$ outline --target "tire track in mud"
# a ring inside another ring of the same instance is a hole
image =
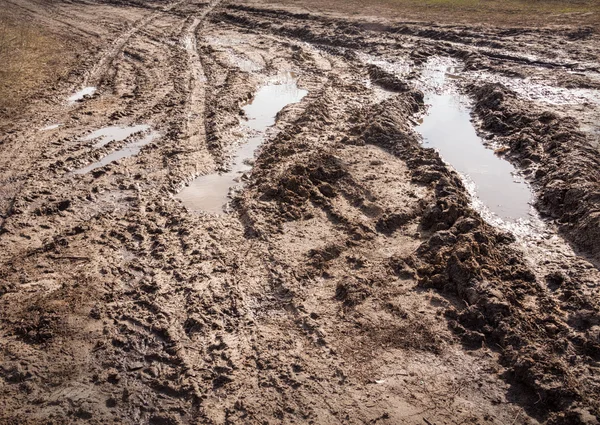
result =
[[[66,125],[53,132],[46,134],[28,126],[23,131],[14,134],[14,140],[30,137],[41,143],[41,148],[32,143],[22,147],[15,143],[14,157],[10,162],[13,168],[12,172],[17,171],[16,160],[32,160],[27,148],[39,148],[35,151],[43,160],[35,162],[36,167],[27,169],[27,176],[18,179],[12,178],[10,186],[21,185],[19,190],[11,189],[8,184],[3,187],[15,195],[11,198],[2,197],[8,202],[3,217],[2,231],[7,238],[3,242],[15,241],[19,239],[12,235],[16,228],[28,224],[11,222],[8,219],[12,212],[21,213],[31,205],[34,198],[38,198],[41,188],[34,188],[32,176],[49,172],[53,176],[47,183],[57,178],[56,171],[61,169],[67,172],[71,169],[98,159],[97,155],[103,152],[90,151],[88,144],[76,142],[87,129],[95,129],[110,125],[116,120],[124,124],[132,119],[145,121],[149,118],[160,122],[164,114],[172,111],[174,89],[168,86],[177,85],[164,77],[166,73],[170,77],[177,69],[177,62],[173,47],[148,32],[142,31],[142,26],[138,26],[135,33],[130,33],[120,47],[122,55],[118,54],[118,49],[114,50],[116,58],[122,56],[119,60],[108,61],[104,73],[110,73],[110,84],[116,95],[101,100],[106,111],[103,115],[108,116],[108,121],[102,117],[100,121],[92,115],[97,109],[98,102],[85,102],[78,106],[69,114],[72,118],[61,116],[62,108],[53,114],[58,122],[70,121],[70,125]],[[71,194],[66,194],[61,202],[71,205],[82,213],[80,219],[87,220],[89,212],[97,208],[96,214],[101,214],[105,207],[96,206],[95,202],[80,202]],[[73,227],[78,220],[59,223],[53,230],[41,229],[46,236],[52,238]],[[52,157],[59,158],[65,154],[70,156],[70,164],[64,169],[65,162],[58,160],[48,164],[47,159]],[[162,10],[155,14],[154,21],[160,16],[167,16],[169,26],[177,26],[177,20],[169,18]],[[35,240],[33,244],[27,239],[21,239],[25,244],[35,250],[39,245],[40,240]],[[84,181],[76,181],[75,186],[89,191],[89,183]],[[160,67],[152,67],[149,71],[147,65],[150,61],[165,64]],[[148,111],[147,102],[157,102],[152,112]],[[61,173],[63,179],[73,180],[66,173]],[[23,197],[24,192],[32,193],[33,198]],[[45,189],[42,197],[46,199],[49,190]],[[176,115],[170,119],[174,122],[178,120]],[[163,31],[170,30],[163,25]],[[40,199],[41,204],[48,202]]]
[[[126,31],[110,44],[113,44],[104,52],[101,55],[94,66],[87,72],[83,80],[82,84],[83,88],[90,85],[95,86],[100,84],[103,74],[110,65],[113,60],[121,53],[124,47],[131,38],[134,35],[152,22],[160,15],[168,12],[183,3],[183,1],[176,1],[169,4],[162,8],[162,10],[152,13],[148,16],[137,21],[132,28]]]
[[[111,47],[105,48],[98,61],[91,68],[84,72],[83,85],[100,83],[105,73],[110,71],[115,60],[134,36],[160,16],[180,4],[182,2],[174,2],[147,16],[135,22],[132,28],[128,30],[111,42]],[[32,153],[28,151],[30,144],[24,146],[17,143],[13,146],[5,142],[3,156],[9,166],[3,176],[14,181],[24,180],[19,190],[9,188],[14,184],[8,182],[4,185],[7,190],[12,191],[17,194],[8,203],[18,206],[20,202],[16,199],[20,190],[26,190],[28,178],[23,177],[10,177],[10,173],[15,171],[15,164],[21,161],[30,161]],[[70,18],[61,7],[51,7],[52,12],[50,17],[43,16],[48,9],[47,5],[40,11],[37,6],[30,11],[36,15],[40,15],[41,22],[54,21],[58,15],[64,19]],[[14,140],[23,137],[30,137],[37,140],[49,138],[35,129],[28,126],[14,135]],[[60,113],[64,111],[55,104],[54,106],[58,111],[48,115],[46,119],[50,118],[62,122],[69,119]],[[113,115],[111,119],[132,115],[135,109],[130,106],[134,103],[130,102],[128,110],[121,114]],[[43,158],[47,157],[48,153],[41,153],[49,149],[46,145],[42,145],[41,149],[36,149],[34,155],[39,155]],[[12,209],[10,205],[5,208],[3,228],[7,217]],[[132,68],[134,73],[143,72],[142,68],[133,64]],[[29,178],[34,173],[41,173],[41,169],[29,170]],[[84,26],[81,22],[69,24],[73,26]],[[82,110],[81,106],[75,105],[77,109]],[[117,69],[111,70],[116,73]],[[114,84],[114,80],[109,83]],[[12,138],[7,141],[11,142]]]
[[[127,53],[122,63],[106,62],[118,95],[135,91],[135,98],[115,99],[105,110],[122,108],[138,117],[153,115],[170,134],[167,143],[151,147],[138,162],[107,168],[102,176],[82,178],[71,185],[48,185],[63,169],[36,177],[20,205],[21,225],[12,231],[34,238],[52,234],[36,250],[11,252],[13,262],[1,265],[2,347],[5,409],[0,417],[15,421],[31,415],[26,409],[55,415],[56,421],[169,424],[277,422],[360,423],[481,423],[527,421],[551,402],[553,423],[576,423],[593,403],[578,398],[574,386],[580,382],[564,369],[574,362],[582,376],[591,376],[593,365],[585,356],[595,356],[594,327],[598,316],[577,283],[554,275],[552,286],[561,286],[554,295],[542,290],[508,236],[489,227],[469,206],[465,188],[434,152],[420,147],[410,119],[421,106],[418,93],[403,89],[382,103],[364,83],[370,69],[347,50],[303,44],[301,24],[297,36],[249,34],[193,10],[187,18],[173,21],[167,32],[146,28],[131,36],[122,49],[161,64],[152,74]],[[310,95],[278,116],[277,132],[263,145],[245,191],[234,200],[235,214],[219,217],[190,215],[163,191],[198,171],[195,165],[211,168],[220,152],[235,142],[224,125],[212,129],[221,139],[214,155],[203,146],[206,92],[211,90],[223,117],[236,121],[241,97],[258,83],[222,60],[222,52],[204,45],[199,54],[196,39],[201,31],[227,41],[234,33],[250,40],[243,47],[267,58],[265,75],[295,65]],[[85,211],[112,193],[118,194],[119,209]],[[88,101],[76,113],[98,112],[96,101]],[[581,382],[582,392],[595,393],[594,382]],[[151,99],[158,88],[167,100],[161,104]],[[73,154],[66,145],[56,157],[62,160]],[[209,158],[189,155],[205,148]],[[172,46],[159,42],[162,37],[176,39]],[[468,347],[470,355],[458,343],[457,334]],[[82,129],[100,121],[83,121]]]
[[[202,13],[197,16],[190,17],[191,22],[185,30],[180,42],[186,50],[190,69],[189,84],[189,91],[186,108],[185,137],[187,139],[185,148],[196,154],[191,159],[196,165],[192,178],[208,170],[199,170],[196,164],[204,164],[205,167],[214,168],[214,162],[210,166],[210,153],[207,148],[205,127],[206,91],[206,84],[207,80],[198,49],[198,39],[208,15],[220,4],[220,0],[211,0]]]
[[[241,5],[228,5],[218,18],[252,31],[270,31],[294,38],[299,38],[318,45],[375,51],[388,49],[392,45],[406,56],[420,61],[429,56],[443,52],[448,55],[465,60],[472,69],[486,69],[490,63],[497,67],[505,62],[522,67],[525,75],[542,71],[549,77],[555,69],[562,69],[564,73],[572,69],[597,71],[597,65],[589,65],[593,57],[586,48],[595,51],[593,34],[589,34],[575,46],[569,31],[548,32],[543,30],[520,31],[517,38],[513,33],[496,29],[486,28],[479,33],[472,32],[461,26],[439,26],[432,28],[412,23],[402,23],[395,25],[376,24],[332,18],[326,18],[305,13],[299,14],[280,10],[264,9]],[[514,38],[524,39],[537,48],[533,57],[529,51],[520,54],[523,49],[519,44],[511,46]],[[302,29],[287,23],[286,19],[300,21],[306,24]],[[258,29],[254,25],[257,20],[262,20]],[[515,70],[507,70],[507,75],[514,74]],[[544,35],[543,42],[540,42],[540,35]],[[549,58],[548,51],[552,51],[553,55]]]
[[[563,393],[552,388],[552,384],[538,384],[544,377],[548,377],[556,374],[555,379],[560,380],[564,377],[570,375],[566,369],[559,366],[561,361],[557,358],[552,358],[553,354],[544,359],[545,364],[538,367],[532,366],[525,371],[521,369],[523,362],[526,362],[526,357],[531,354],[524,350],[520,352],[518,348],[516,351],[507,350],[504,355],[508,365],[514,365],[519,370],[516,379],[521,381],[538,389],[543,396],[543,400],[559,412],[564,408],[569,405],[571,397],[578,398],[576,387],[577,385],[568,387]],[[580,333],[580,329],[573,328],[570,324],[562,323],[559,326],[561,330],[561,337],[564,337],[572,341],[576,347],[574,351],[579,358],[579,361],[584,364],[587,362],[582,359],[589,353],[590,348],[587,344],[595,344],[585,333]],[[539,303],[539,314],[532,313],[533,316],[546,316],[548,305],[554,305],[554,308],[562,308],[569,312],[574,306],[566,303],[550,293],[543,291],[536,295]],[[534,338],[541,338],[541,341],[550,337],[550,334],[555,327],[547,325],[548,334],[538,334],[529,328],[531,332],[530,336]],[[584,411],[593,411],[597,407],[589,397],[583,401]],[[465,324],[474,319],[468,315],[475,312],[463,312],[463,316],[458,318]],[[521,317],[515,310],[515,316],[510,319],[520,321],[524,324],[532,320],[526,317]],[[575,420],[578,414],[577,408],[567,414],[568,420]],[[578,281],[587,279],[585,270],[578,266],[583,275],[573,278]],[[592,385],[585,390],[589,394],[595,394],[598,390]],[[546,319],[550,323],[562,322],[558,318],[560,315]],[[584,285],[581,292],[581,287],[577,290],[579,294],[588,299],[590,294],[585,295],[585,287]],[[482,295],[486,303],[494,303],[493,298],[488,295]],[[590,304],[585,304],[591,309],[590,314],[595,316],[598,310]],[[242,25],[246,28],[253,28],[253,21],[245,21]],[[481,335],[467,333],[466,338],[478,339]],[[515,335],[512,337],[521,338],[528,338],[528,331],[519,336]],[[561,413],[552,419],[560,424]],[[427,249],[425,244],[422,249],[422,254],[427,256]],[[525,280],[531,279],[531,274],[527,278],[527,273],[523,276]],[[556,347],[556,352],[559,356],[560,348]],[[590,371],[583,372],[585,376],[589,375]],[[459,283],[459,293],[465,289],[461,288]],[[430,258],[428,261],[438,261]],[[476,327],[479,333],[482,330]],[[521,262],[520,266],[526,268]],[[483,307],[491,309],[496,307]],[[572,328],[569,332],[564,330]],[[469,304],[473,302],[469,298]],[[424,276],[425,281],[429,278]],[[302,39],[302,34],[298,38]],[[449,273],[454,273],[451,269]],[[475,306],[472,310],[477,310]],[[524,343],[516,343],[520,345]]]

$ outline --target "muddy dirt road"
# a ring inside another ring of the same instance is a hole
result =
[[[515,29],[426,24],[308,13],[280,4],[253,2],[136,1],[76,2],[21,0],[11,3],[37,22],[80,46],[78,66],[56,86],[48,89],[0,124],[0,424],[223,424],[227,423],[398,424],[595,424],[600,420],[600,120],[600,37],[590,28]],[[462,121],[460,129],[432,121],[438,107]],[[452,135],[462,156],[444,156],[442,143]],[[508,178],[527,190],[521,197],[495,182]],[[468,137],[487,147],[478,154],[462,142]],[[492,168],[476,171],[487,160]]]

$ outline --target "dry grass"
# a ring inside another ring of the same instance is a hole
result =
[[[23,103],[45,84],[52,84],[67,72],[66,49],[59,40],[44,31],[34,23],[18,18],[3,10],[0,20],[0,115],[8,115],[22,109]]]
[[[356,15],[369,16],[381,16],[399,19],[426,21],[436,21],[442,23],[467,23],[471,24],[484,23],[505,26],[525,26],[562,25],[576,26],[587,25],[600,27],[600,0],[594,0],[324,0],[268,0],[274,3],[292,4],[300,8],[317,11],[334,11]]]

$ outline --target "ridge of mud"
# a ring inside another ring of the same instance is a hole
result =
[[[414,182],[434,188],[434,198],[406,211],[382,213],[372,227],[350,221],[333,207],[332,201],[341,196],[353,200],[355,207],[362,208],[369,197],[352,178],[334,150],[313,153],[303,165],[296,164],[282,173],[274,186],[264,182],[277,158],[296,154],[289,146],[291,135],[298,132],[298,123],[285,130],[264,149],[253,173],[252,184],[261,205],[261,218],[254,217],[257,206],[249,206],[246,196],[239,206],[249,236],[269,239],[268,234],[282,232],[281,222],[311,220],[317,206],[337,225],[344,227],[348,240],[309,253],[310,263],[316,270],[304,272],[310,276],[328,274],[328,265],[350,249],[373,239],[377,233],[391,234],[417,218],[424,241],[411,255],[391,258],[387,267],[400,277],[414,277],[421,288],[434,288],[451,303],[445,313],[449,326],[470,350],[486,346],[499,352],[502,364],[507,368],[505,379],[514,385],[514,400],[525,406],[530,413],[552,424],[584,423],[587,414],[598,415],[600,387],[584,378],[600,356],[600,343],[594,334],[599,319],[597,302],[584,295],[580,282],[570,280],[558,300],[545,288],[546,282],[539,282],[514,243],[514,237],[490,226],[471,208],[468,194],[459,177],[447,167],[433,149],[422,148],[408,118],[420,109],[422,93],[411,92],[362,111],[354,117],[358,123],[351,131],[352,136],[339,142],[346,145],[377,145],[405,161]],[[335,297],[350,309],[373,297],[372,281],[360,280],[338,286]],[[321,95],[308,109],[311,116],[328,121],[326,96]],[[530,398],[524,394],[531,391],[537,396]],[[278,205],[275,209],[264,209],[271,204]],[[561,277],[547,276],[549,282]],[[518,390],[519,384],[528,390]]]
[[[511,236],[490,226],[474,211],[462,182],[433,149],[422,148],[413,121],[424,109],[423,94],[410,88],[409,80],[420,77],[418,66],[404,78],[375,64],[365,64],[360,54],[419,64],[432,55],[446,54],[463,57],[468,68],[489,68],[496,72],[549,75],[544,69],[482,54],[470,44],[514,48],[516,58],[556,47],[557,63],[588,58],[596,52],[593,34],[582,33],[581,44],[557,47],[568,35],[539,31],[483,30],[414,24],[425,38],[387,32],[393,25],[272,12],[255,12],[213,2],[179,3],[166,12],[153,2],[147,6],[157,18],[143,27],[145,11],[124,3],[116,7],[89,3],[64,3],[61,17],[77,28],[80,14],[95,23],[97,8],[125,16],[103,33],[93,58],[111,57],[101,74],[99,95],[58,111],[27,110],[21,120],[37,124],[10,134],[5,143],[21,156],[2,157],[10,188],[3,187],[0,247],[0,423],[78,423],[218,424],[231,423],[507,423],[592,424],[599,418],[597,369],[600,353],[597,274],[579,258],[532,261]],[[170,195],[193,175],[221,168],[243,135],[236,133],[241,107],[265,78],[294,69],[309,93],[300,103],[284,108],[259,151],[245,188],[233,201],[233,213],[217,217],[191,214]],[[95,153],[78,141],[82,134],[108,124],[130,124],[144,121],[165,135],[133,160],[109,166],[81,178],[69,178],[68,169]],[[242,52],[258,69],[247,73],[236,60]],[[433,38],[446,31],[450,40],[464,32],[463,43],[426,38],[428,31]],[[55,133],[35,130],[48,122],[65,123]],[[516,122],[527,122],[518,116],[529,104],[515,104]],[[79,70],[82,77],[91,60],[85,60]],[[361,51],[338,47],[355,44]]]
[[[580,282],[570,282],[570,288],[587,300],[583,305],[567,296],[557,300],[544,289],[544,284],[536,281],[535,275],[512,244],[515,240],[510,234],[499,231],[487,224],[470,208],[468,195],[458,176],[448,170],[434,150],[421,148],[413,137],[407,137],[406,129],[397,126],[399,110],[384,103],[374,110],[360,139],[383,147],[406,160],[415,181],[435,185],[435,198],[426,208],[420,221],[420,227],[429,237],[410,257],[393,259],[389,265],[400,275],[415,275],[421,287],[434,287],[454,301],[454,296],[461,300],[445,312],[450,326],[462,339],[466,347],[479,348],[484,344],[500,351],[503,364],[508,368],[507,380],[530,387],[538,395],[542,405],[529,404],[528,408],[551,423],[584,423],[582,409],[598,416],[600,387],[577,375],[576,368],[591,368],[600,357],[600,343],[595,336],[595,328],[600,319],[598,302],[583,295]],[[571,320],[565,321],[562,314],[569,310],[574,317],[585,317],[588,325],[574,330]],[[547,416],[546,408],[552,412]]]
[[[600,167],[600,160],[597,149],[591,146],[585,134],[580,132],[577,120],[573,118],[563,117],[524,101],[519,100],[513,92],[498,84],[489,84],[470,87],[470,91],[476,100],[474,114],[481,120],[480,125],[484,132],[492,135],[494,142],[507,149],[505,155],[525,172],[534,185],[534,189],[537,193],[536,206],[542,213],[558,221],[560,229],[575,246],[599,263],[600,259]]]
[[[222,140],[239,124],[240,118],[239,112],[241,105],[249,101],[253,95],[253,89],[248,80],[246,73],[220,64],[214,56],[214,50],[206,44],[202,49],[201,60],[206,71],[209,89],[206,95],[206,102],[204,120],[206,131],[207,147],[215,159],[219,167],[223,168],[226,164],[226,158],[231,140]]]
[[[223,21],[247,27],[251,31],[258,29],[271,31],[278,34],[303,39],[317,44],[356,49],[371,49],[390,46],[389,41],[383,44],[380,38],[382,34],[398,43],[395,47],[404,50],[406,41],[417,38],[420,42],[414,53],[422,54],[434,47],[440,50],[445,50],[457,57],[466,55],[479,57],[479,68],[486,68],[482,61],[508,61],[528,67],[539,67],[551,69],[562,68],[567,69],[580,68],[579,58],[592,60],[591,52],[578,48],[570,52],[564,52],[568,57],[558,61],[540,57],[546,53],[542,45],[538,46],[540,58],[521,54],[519,46],[509,49],[506,43],[515,33],[524,36],[543,35],[544,42],[552,46],[559,40],[577,40],[578,36],[570,31],[535,29],[510,31],[484,27],[481,32],[469,31],[464,27],[458,26],[428,25],[425,30],[422,24],[412,24],[402,23],[393,25],[387,24],[345,20],[304,13],[296,14],[290,12],[268,10],[239,5],[226,5],[225,10],[213,16],[214,21]],[[301,27],[289,24],[285,17],[294,18],[298,15],[301,20],[312,23]],[[591,42],[596,36],[591,28],[580,41]]]
[[[390,24],[378,22],[367,22],[360,19],[349,20],[340,19],[308,13],[302,13],[292,12],[280,9],[268,9],[236,4],[229,4],[227,9],[277,18],[284,17],[304,21],[320,21],[326,24],[338,23],[341,28],[349,29],[347,32],[357,34],[356,30],[361,31],[368,30],[389,33],[417,35],[425,36],[434,39],[445,39],[439,36],[446,36],[448,41],[456,41],[467,44],[466,38],[471,37],[476,39],[485,37],[481,32],[473,31],[471,26],[428,23],[427,29],[423,29],[423,23],[409,21]],[[568,28],[554,28],[550,29],[538,28],[513,28],[495,29],[497,41],[505,37],[513,37],[517,35],[536,33],[551,35],[559,34],[575,40],[591,38],[595,32],[592,27],[585,27],[575,30]],[[455,34],[448,34],[447,29],[457,30]],[[491,29],[488,25],[481,28]]]

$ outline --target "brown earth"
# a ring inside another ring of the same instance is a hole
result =
[[[421,22],[452,24],[460,23],[473,25],[490,24],[495,26],[514,27],[522,27],[558,25],[567,25],[573,27],[598,27],[600,23],[600,4],[595,0],[426,0],[330,0],[326,1],[312,0],[258,0],[256,4],[293,7],[302,12],[319,13],[339,13],[346,16],[363,17],[367,16],[384,17],[405,21],[409,20]]]
[[[595,424],[600,418],[599,214],[598,104],[551,104],[529,100],[502,85],[464,78],[456,84],[474,102],[473,116],[476,128],[528,177],[537,196],[536,206],[548,221],[553,236],[532,245],[490,224],[474,209],[460,177],[431,149],[423,148],[413,123],[426,111],[419,85],[423,64],[436,56],[458,59],[466,72],[540,81],[555,89],[600,89],[599,38],[593,29],[570,26],[513,28],[456,24],[432,24],[299,11],[284,3],[104,1],[73,2],[21,0],[11,4],[76,51],[77,63],[18,111],[1,120],[0,149],[0,424],[222,424],[226,423],[531,424]],[[280,112],[228,214],[214,215],[189,211],[172,196],[194,177],[226,169],[240,139],[241,108],[270,77],[292,69],[309,95]],[[107,125],[148,124],[161,135],[135,155],[79,176],[74,171],[127,144],[118,140],[96,150],[82,136]],[[391,62],[410,61],[411,70],[403,79],[362,58],[366,54]],[[65,99],[84,86],[98,87],[94,94],[71,104]]]
[[[76,61],[76,52],[85,49],[85,40],[68,37],[62,37],[58,34],[53,32],[53,28],[40,26],[35,18],[22,7],[18,5],[2,2],[3,12],[0,16],[0,87],[0,116],[2,120],[9,119],[20,112],[25,104],[34,103],[40,90],[49,91],[53,90],[60,79],[66,77]]]

